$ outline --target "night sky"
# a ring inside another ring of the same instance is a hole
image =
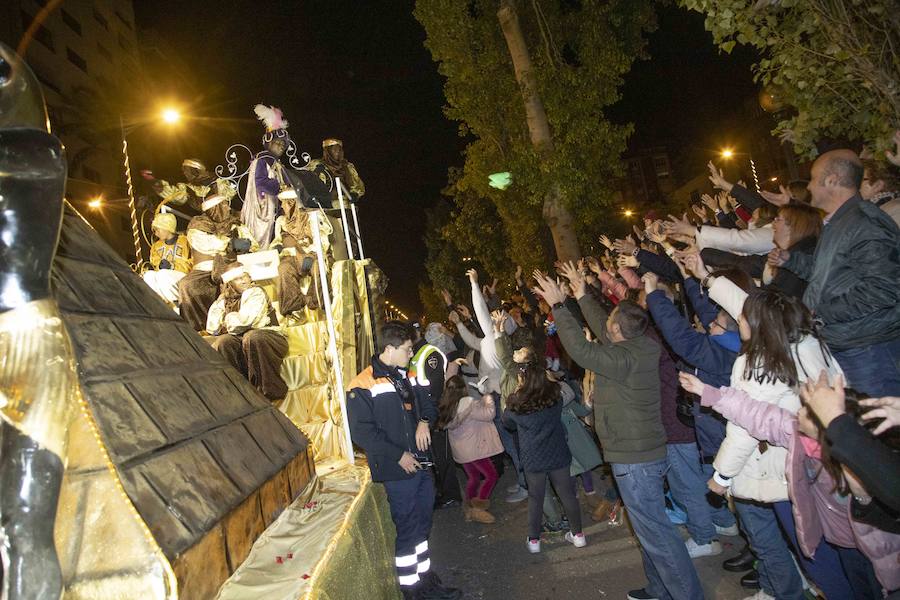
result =
[[[319,157],[323,137],[339,137],[367,186],[360,215],[366,254],[377,262],[391,280],[387,296],[411,316],[418,312],[417,282],[425,280],[424,210],[439,201],[449,167],[461,165],[465,141],[456,135],[457,125],[443,117],[442,79],[423,44],[425,33],[412,15],[413,2],[397,0],[276,2],[203,2],[158,0],[133,4],[144,47],[144,64],[154,84],[153,102],[178,101],[193,117],[187,129],[166,140],[148,140],[144,161],[159,176],[177,179],[182,157],[200,157],[210,166],[223,162],[225,148],[239,141],[258,151],[262,130],[251,110],[257,101],[281,107],[290,123],[291,136],[302,150]],[[749,53],[720,54],[703,28],[701,15],[666,7],[660,13],[660,30],[650,38],[651,60],[637,63],[626,81],[623,100],[609,112],[615,120],[636,122],[636,142],[674,141],[687,152],[715,145],[734,116],[734,109],[745,98],[754,94]]]

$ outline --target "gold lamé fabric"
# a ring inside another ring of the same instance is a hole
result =
[[[175,579],[168,563],[128,498],[102,444],[90,410],[82,396],[70,340],[55,302],[49,299],[33,302],[0,315],[0,417],[60,457],[66,465],[56,516],[54,539],[64,579],[64,600],[169,600],[177,597]]]
[[[78,385],[71,343],[55,301],[47,299],[28,303],[0,315],[0,416],[17,429],[65,461],[66,443],[66,432],[71,412],[75,405],[75,393]]]
[[[366,464],[349,465],[338,460],[317,464],[317,477],[297,500],[258,538],[248,558],[219,591],[217,600],[255,600],[263,597],[269,600],[316,600],[395,599],[400,597],[392,561],[395,532],[383,487],[371,481]]]
[[[323,311],[308,311],[309,319],[303,324],[283,327],[289,343],[289,352],[282,365],[281,375],[288,387],[288,394],[279,406],[280,410],[307,435],[313,447],[316,462],[340,457],[347,458],[344,441],[343,418],[338,395],[367,364],[374,351],[374,344],[366,282],[366,261],[338,261],[332,266],[331,275],[332,308],[335,323],[337,352],[341,359],[342,381],[338,382],[328,351],[328,331]]]

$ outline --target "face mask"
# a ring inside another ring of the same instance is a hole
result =
[[[721,335],[709,336],[713,342],[730,351],[735,353],[739,352],[741,345],[740,335],[737,332],[727,331]]]

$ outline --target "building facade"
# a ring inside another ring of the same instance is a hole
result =
[[[69,165],[66,196],[109,243],[124,256],[129,257],[133,252],[129,212],[123,200],[127,197],[121,148],[120,109],[117,101],[122,98],[122,91],[137,87],[141,71],[138,41],[131,0],[67,0],[58,5],[35,29],[23,57],[41,82],[48,107],[52,131],[65,143]],[[0,3],[0,40],[15,49],[45,4],[35,0],[6,0]],[[104,208],[100,210],[89,208],[88,203],[99,196],[105,199]]]

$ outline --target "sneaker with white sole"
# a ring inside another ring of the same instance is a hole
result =
[[[628,600],[660,600],[656,597],[651,595],[644,589],[629,591],[627,595]]]
[[[736,523],[731,526],[727,527],[722,527],[718,525],[715,525],[715,528],[717,535],[732,537],[738,536],[740,532],[737,523]]]
[[[507,493],[510,494],[516,493],[522,487],[517,483],[507,487],[506,490]]]
[[[508,495],[504,500],[508,503],[516,503],[524,500],[528,498],[528,491],[524,488],[519,487],[517,491]]]
[[[565,534],[565,540],[572,544],[577,548],[586,547],[586,538],[583,533],[574,534],[570,531]]]
[[[541,544],[540,539],[534,540],[527,538],[526,541],[526,545],[529,552],[533,554],[540,553],[541,549]]]
[[[720,555],[723,551],[721,544],[716,540],[714,540],[709,543],[701,545],[696,543],[692,538],[688,538],[685,543],[686,548],[690,557],[695,558]]]
[[[761,590],[750,596],[745,597],[743,600],[776,600],[774,597]]]

